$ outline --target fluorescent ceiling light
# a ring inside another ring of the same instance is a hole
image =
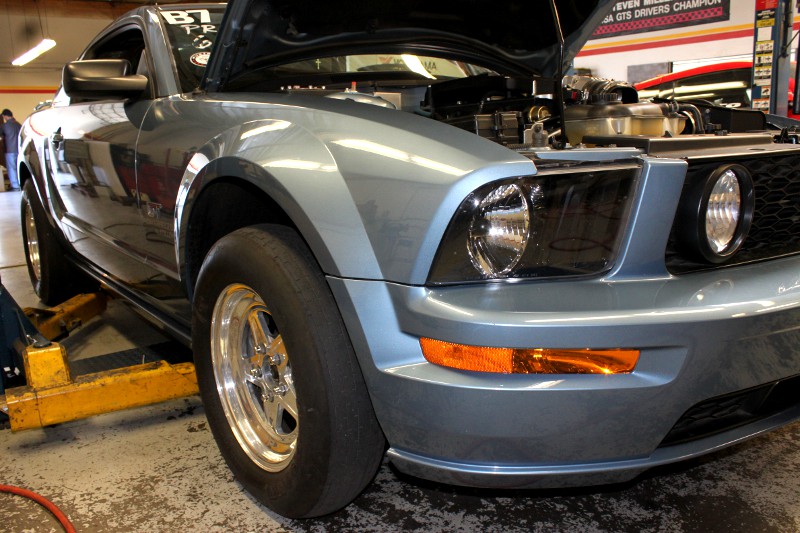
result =
[[[17,66],[21,66],[26,64],[51,49],[57,44],[53,39],[43,39],[39,44],[16,59],[12,61],[12,65]]]

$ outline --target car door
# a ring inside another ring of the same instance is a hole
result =
[[[141,122],[152,102],[152,86],[138,98],[97,100],[66,99],[50,111],[57,120],[41,121],[49,127],[49,186],[55,202],[54,209],[68,237],[78,252],[106,273],[127,284],[134,285],[143,283],[159,273],[146,264],[145,247],[140,230],[141,218],[136,183],[136,143]],[[149,59],[141,26],[134,21],[110,30],[85,52],[82,59],[128,59],[132,72],[146,70]]]
[[[191,92],[199,86],[215,38],[225,10],[223,5],[210,6],[198,6],[192,9],[163,9],[159,11],[160,29],[163,33],[162,41],[168,45],[156,62],[160,65],[169,63],[170,68],[159,72],[162,77],[171,77],[175,84],[175,95],[161,88],[141,125],[137,146],[136,173],[141,224],[137,230],[149,263],[173,280],[179,280],[180,274],[176,251],[176,203],[184,174],[196,155],[196,150],[213,136],[212,130],[216,125],[206,121],[202,108],[192,104]],[[177,297],[178,287],[174,286],[169,290],[165,284],[161,297],[163,303],[168,301],[174,316],[189,317],[191,308]]]

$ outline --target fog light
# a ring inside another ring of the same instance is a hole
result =
[[[640,354],[640,350],[614,349],[547,349],[543,348],[521,349],[485,347],[456,344],[422,337],[420,342],[424,357],[430,362],[442,366],[463,370],[482,372],[532,374],[610,374],[629,373],[634,370]]]
[[[740,221],[742,204],[741,197],[741,188],[736,174],[732,169],[727,169],[719,177],[714,184],[710,193],[706,210],[706,237],[713,253],[721,254],[725,252],[733,241]]]
[[[733,164],[719,167],[704,180],[695,183],[682,200],[682,206],[677,225],[681,247],[695,257],[713,263],[721,263],[734,254],[742,245],[750,229],[755,204],[753,183],[749,171],[742,166]]]
[[[529,237],[530,216],[527,199],[521,187],[514,184],[500,186],[488,194],[479,204],[470,225],[467,244],[470,258],[475,268],[485,276],[491,278],[506,274],[514,268],[524,253]]]

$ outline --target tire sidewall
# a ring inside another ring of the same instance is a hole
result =
[[[71,263],[67,257],[67,247],[59,238],[57,229],[51,225],[32,179],[27,179],[22,188],[20,211],[24,251],[30,279],[37,295],[44,304],[57,305],[78,294],[97,291],[100,284]],[[26,206],[30,208],[35,224],[38,242],[40,267],[40,277],[35,275],[29,254],[27,226],[25,219]]]
[[[44,214],[37,196],[35,187],[29,179],[22,187],[21,208],[20,212],[23,242],[27,268],[35,293],[44,301],[49,300],[49,289],[43,280],[48,278],[46,270],[49,263],[49,252],[45,243],[47,241],[46,228],[42,227]],[[34,271],[28,248],[28,227],[26,223],[26,209],[30,209],[35,223],[39,250],[40,271],[41,276],[37,277]]]
[[[283,262],[268,257],[241,232],[235,232],[214,245],[199,275],[193,308],[193,347],[199,384],[210,425],[224,458],[244,486],[267,503],[273,509],[287,516],[302,516],[310,510],[298,505],[298,493],[305,493],[310,507],[317,498],[315,480],[327,475],[330,450],[331,414],[328,409],[331,391],[322,360],[321,348],[303,324],[313,324],[314,310],[305,309],[296,302],[288,269],[302,267],[302,261],[285,257]],[[267,472],[255,465],[241,448],[229,426],[218,394],[211,358],[211,318],[218,296],[232,283],[243,283],[257,292],[264,301],[282,336],[292,368],[292,374],[296,390],[299,426],[295,453],[286,467],[278,472]]]

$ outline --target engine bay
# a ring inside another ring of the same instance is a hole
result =
[[[545,78],[480,75],[425,84],[405,84],[378,82],[353,82],[347,89],[309,88],[325,97],[346,100],[414,113],[460,128],[513,149],[552,149],[581,146],[642,146],[642,139],[672,139],[682,135],[705,134],[724,136],[730,133],[765,131],[767,127],[765,115],[759,111],[726,108],[704,101],[651,100],[640,101],[636,89],[625,83],[586,76],[566,76],[561,84]],[[285,92],[310,91],[304,88],[283,88]],[[796,138],[789,138],[783,142],[796,142]]]

